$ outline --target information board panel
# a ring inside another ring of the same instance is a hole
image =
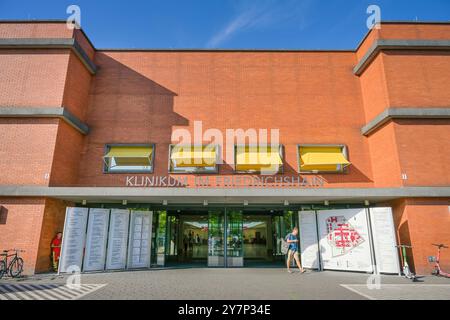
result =
[[[306,268],[315,269],[319,269],[319,247],[317,230],[316,211],[299,211],[299,229],[300,245],[302,266]]]
[[[109,216],[110,209],[93,208],[89,210],[86,244],[83,266],[83,271],[99,271],[104,270],[106,257],[106,247],[108,234]]]
[[[61,273],[72,272],[77,270],[81,272],[83,257],[83,253],[86,235],[86,229],[88,214],[88,208],[68,207],[66,210],[66,215],[63,234],[60,259],[58,272]]]
[[[399,258],[398,253],[395,230],[392,212],[392,209],[388,207],[382,207],[378,208],[369,208],[370,215],[371,227],[373,236],[376,265],[379,273],[399,274],[400,270]]]
[[[152,214],[152,212],[147,211],[132,211],[131,214],[130,229],[128,249],[128,261],[127,268],[150,268],[151,242]]]
[[[371,248],[367,217],[367,212],[365,208],[359,209],[346,209],[318,211],[319,236],[320,252],[324,269],[350,271],[373,272],[373,266],[371,252]]]
[[[130,214],[129,210],[123,209],[112,209],[110,215],[110,226],[108,244],[106,266],[106,270],[118,270],[126,268],[127,256],[127,248],[128,236],[129,220]]]

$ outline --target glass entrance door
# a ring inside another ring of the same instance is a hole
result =
[[[294,211],[288,210],[278,212],[272,216],[273,243],[273,254],[274,260],[279,261],[284,261],[285,255],[281,251],[281,247],[282,239],[284,239],[288,233],[290,233],[295,226],[298,226],[298,221],[297,216]]]
[[[225,267],[225,216],[224,211],[218,210],[209,211],[208,222],[208,267]]]
[[[226,209],[228,210],[214,210],[209,212],[209,221],[208,230],[209,234],[208,241],[208,266],[215,267],[243,267],[243,218],[242,211],[238,210]]]
[[[227,210],[226,215],[226,253],[226,257],[227,267],[243,267],[244,263],[243,262],[243,216],[242,211],[238,210]]]
[[[248,265],[255,263],[266,263],[272,261],[272,253],[273,247],[271,239],[271,216],[266,213],[257,212],[255,213],[247,213],[244,218],[244,254],[245,264]]]
[[[281,250],[281,241],[298,223],[295,211],[285,210],[271,210],[222,208],[214,209],[194,209],[158,211],[158,225],[155,229],[154,240],[154,256],[157,256],[158,265],[163,265],[169,263],[204,263],[211,267],[240,267],[263,263],[282,262],[285,257]]]
[[[204,214],[200,215],[184,215],[180,216],[180,233],[179,246],[183,246],[181,250],[182,254],[181,261],[188,263],[205,263],[207,259],[208,244],[208,215]]]
[[[167,262],[171,262],[178,261],[179,249],[178,239],[179,233],[179,216],[170,211],[167,216],[166,229],[166,251],[165,249],[166,254],[166,258]]]

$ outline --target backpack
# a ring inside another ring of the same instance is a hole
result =
[[[287,254],[289,250],[289,243],[285,240],[291,235],[289,234],[285,237],[287,238],[281,239],[281,253],[283,254]]]

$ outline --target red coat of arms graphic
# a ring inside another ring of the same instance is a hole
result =
[[[332,256],[334,257],[344,255],[351,251],[351,250],[359,245],[365,241],[361,236],[350,223],[346,220],[344,216],[333,216],[326,219],[327,229],[327,240],[330,245],[332,249]]]

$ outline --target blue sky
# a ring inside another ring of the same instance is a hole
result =
[[[380,5],[382,20],[450,21],[450,0],[381,0],[202,0],[132,0],[122,1],[86,0],[47,0],[0,0],[0,19],[67,19],[66,7],[76,3],[81,9],[81,25],[97,48],[218,48],[229,49],[233,48],[250,49],[354,49],[368,31],[366,25],[367,14],[366,9],[371,4]]]

